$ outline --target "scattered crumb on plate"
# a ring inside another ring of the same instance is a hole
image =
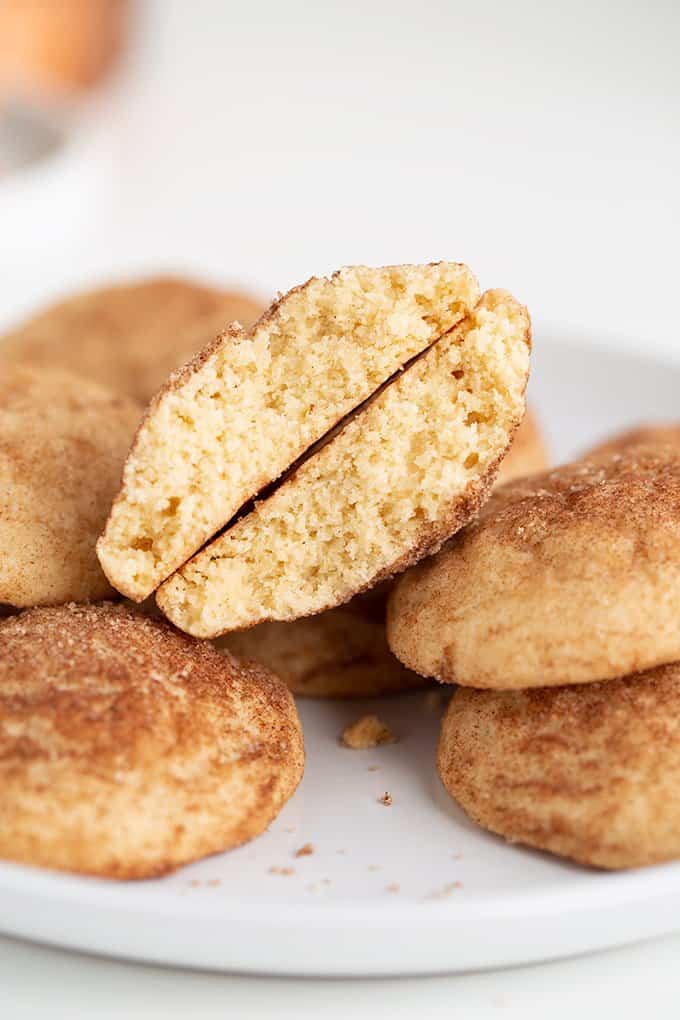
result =
[[[388,744],[395,743],[397,738],[385,723],[373,714],[366,714],[345,728],[341,735],[340,740],[343,746],[355,750],[365,750]]]
[[[269,873],[277,875],[286,876],[290,876],[295,873],[295,869],[291,867],[273,866],[269,868]]]
[[[427,900],[433,900],[444,899],[452,895],[454,891],[463,887],[461,881],[455,881],[444,884],[444,886],[425,897]]]
[[[400,891],[400,885],[395,882],[386,885],[386,891],[390,893],[396,893]]]
[[[318,892],[321,885],[326,887],[332,885],[331,879],[327,878],[324,878],[317,882],[310,883],[304,886],[305,891],[312,892]]]
[[[295,857],[298,858],[311,855],[316,851],[312,843],[308,842],[297,849],[294,854]]]
[[[378,798],[378,802],[385,806],[392,806],[393,801],[392,795],[386,791],[383,795]]]

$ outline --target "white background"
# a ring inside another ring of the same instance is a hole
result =
[[[162,269],[182,270],[247,286],[265,296],[338,265],[457,258],[469,262],[485,286],[506,285],[528,304],[538,325],[548,321],[600,341],[680,354],[677,329],[680,150],[680,7],[674,2],[451,2],[238,2],[159,0],[139,8],[133,49],[117,85],[87,110],[68,151],[54,165],[0,185],[0,320],[8,323],[47,297],[90,282]],[[595,957],[494,975],[368,983],[276,981],[174,973],[101,961],[0,941],[0,1015],[9,1017],[302,1016],[505,1016],[640,1015],[677,1016],[679,938]]]
[[[136,46],[116,95],[97,113],[95,134],[80,144],[91,162],[54,176],[38,201],[38,180],[9,190],[13,214],[0,234],[0,284],[4,319],[32,307],[41,296],[92,280],[162,267],[193,270],[250,285],[265,294],[349,262],[415,261],[451,257],[467,260],[486,286],[507,286],[529,305],[535,319],[555,321],[587,334],[608,333],[624,342],[660,344],[676,342],[677,232],[680,222],[680,70],[680,10],[674,0],[555,3],[441,0],[347,0],[341,3],[157,0],[139,10]]]

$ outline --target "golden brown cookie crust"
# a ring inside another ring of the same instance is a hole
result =
[[[384,619],[386,592],[375,596],[370,592],[336,609],[297,621],[264,623],[249,630],[228,635],[217,641],[218,647],[225,647],[241,658],[258,660],[277,674],[295,695],[325,698],[352,698],[371,697],[424,687],[428,682],[401,664],[390,651],[387,643]]]
[[[291,696],[279,679],[255,663],[244,664],[208,644],[193,641],[164,624],[121,605],[106,603],[96,606],[68,606],[30,610],[0,622],[0,787],[0,856],[21,863],[122,879],[162,875],[192,860],[239,845],[261,833],[273,819],[301,779],[304,760],[301,730]]]
[[[549,463],[547,449],[538,420],[531,407],[528,407],[525,415],[515,435],[508,452],[501,463],[496,482],[497,487],[510,481],[546,470]]]
[[[675,423],[660,425],[641,425],[614,435],[590,449],[585,456],[594,457],[619,452],[632,446],[641,445],[670,445],[680,449],[680,424]]]
[[[582,461],[500,487],[472,524],[450,541],[435,558],[418,565],[396,583],[388,607],[388,639],[393,652],[410,668],[443,681],[483,688],[509,689],[591,682],[650,668],[680,658],[680,454],[670,448],[635,447],[619,453]]]
[[[541,849],[599,868],[616,869],[648,865],[680,857],[680,811],[677,791],[680,778],[680,667],[677,663],[626,678],[570,687],[513,692],[456,690],[443,721],[437,756],[437,769],[448,792],[476,823],[513,841]]]
[[[181,278],[167,276],[109,286],[69,297],[47,308],[0,339],[0,361],[68,370],[112,388],[146,404],[170,375],[235,320],[246,326],[254,322],[263,306],[245,294],[226,291]]]
[[[8,364],[0,369],[0,592],[0,602],[20,607],[74,600],[85,601],[106,598],[113,593],[96,559],[95,544],[118,486],[127,450],[141,413],[139,405],[92,382],[62,372]]]

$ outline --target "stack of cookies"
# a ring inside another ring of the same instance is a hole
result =
[[[636,867],[680,856],[680,815],[674,785],[680,781],[680,464],[677,429],[650,429],[621,436],[572,464],[508,484],[495,493],[475,519],[436,555],[400,578],[391,594],[388,612],[388,641],[403,663],[423,675],[458,685],[443,722],[436,764],[447,791],[477,823],[507,838],[602,868]]]
[[[678,657],[674,568],[680,475],[670,437],[634,436],[548,475],[540,430],[524,406],[531,345],[529,314],[506,290],[480,291],[472,272],[457,262],[419,266],[349,267],[327,278],[316,278],[278,298],[264,313],[246,297],[181,280],[159,279],[82,294],[48,309],[0,341],[0,549],[0,642],[0,855],[12,860],[119,878],[156,875],[255,837],[275,817],[301,779],[305,754],[292,695],[355,697],[406,691],[436,681],[458,684],[443,725],[438,761],[445,787],[480,824],[511,838],[609,868],[673,857],[674,821],[664,809],[673,776],[672,702]]]

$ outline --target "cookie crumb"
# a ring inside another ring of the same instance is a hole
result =
[[[296,831],[296,830],[295,826],[288,826],[283,830],[287,833],[292,833]]]
[[[291,867],[272,866],[269,870],[269,873],[277,875],[286,876],[290,876],[295,873],[295,869]]]
[[[199,879],[194,879],[189,882],[189,886],[193,888],[201,887],[202,883]]]
[[[400,891],[400,884],[394,882],[387,885],[385,891],[391,893],[396,893]]]
[[[368,767],[368,771],[371,772],[375,772],[379,771],[379,766],[377,765],[372,765]]]
[[[425,898],[427,899],[432,900],[444,899],[450,896],[454,891],[463,887],[461,882],[456,881],[445,884],[441,889],[435,891]]]
[[[382,796],[378,798],[378,802],[385,806],[391,806],[393,802],[392,795],[386,791]]]
[[[206,885],[210,887],[217,887],[221,885],[221,881],[218,879],[211,879],[206,882]]]
[[[312,843],[307,842],[296,850],[294,855],[297,858],[311,855],[316,851]]]
[[[364,750],[387,744],[396,743],[396,737],[386,724],[374,714],[368,714],[361,717],[345,728],[341,735],[340,740],[343,746],[355,750]]]

